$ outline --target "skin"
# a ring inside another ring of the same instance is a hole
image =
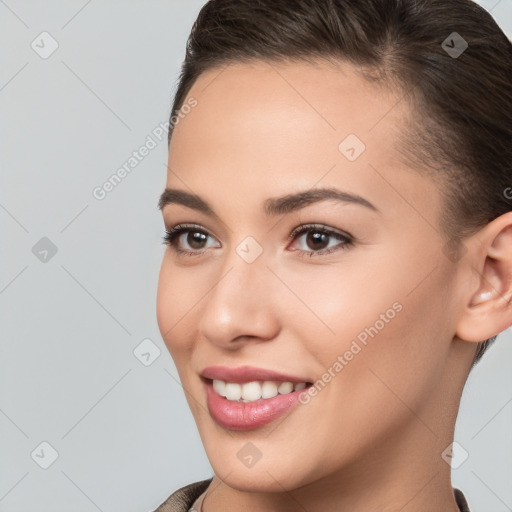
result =
[[[450,468],[440,455],[451,444],[460,397],[479,341],[501,332],[512,323],[510,308],[512,265],[512,213],[501,216],[464,241],[466,252],[455,262],[446,256],[438,220],[444,204],[434,182],[402,162],[395,142],[407,116],[415,115],[397,91],[365,80],[350,64],[308,63],[269,63],[235,64],[203,73],[188,93],[199,103],[176,127],[170,144],[167,187],[198,194],[212,207],[218,219],[179,204],[167,204],[162,210],[166,229],[181,223],[197,223],[210,237],[204,249],[191,246],[183,234],[180,248],[204,253],[187,257],[166,246],[159,279],[157,317],[162,336],[173,358],[215,476],[204,502],[204,512],[231,510],[272,511],[431,512],[458,512],[450,481]],[[258,429],[243,432],[223,429],[209,416],[200,371],[208,365],[255,366],[303,377],[315,383],[365,328],[371,326],[397,301],[403,308],[307,405],[298,405],[285,417]],[[327,185],[356,194],[370,201],[379,211],[348,203],[324,200],[283,216],[269,218],[263,214],[264,200]],[[336,238],[327,238],[332,253],[301,257],[295,248],[315,253],[322,249],[307,242],[307,233],[288,241],[292,229],[312,222],[352,236],[354,242],[344,249]],[[357,134],[367,149],[352,163],[337,148],[348,134]],[[236,253],[237,246],[249,235],[264,249],[250,265]],[[261,459],[249,469],[236,456],[248,441],[261,451]]]

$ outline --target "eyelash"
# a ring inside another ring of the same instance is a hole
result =
[[[324,255],[340,250],[347,250],[352,246],[354,241],[352,237],[330,229],[318,224],[309,224],[296,227],[289,236],[287,240],[292,240],[305,233],[311,232],[323,234],[345,243],[330,248],[317,251],[307,251],[299,249],[293,250],[301,257],[312,257]],[[204,229],[197,225],[179,224],[164,232],[163,243],[170,246],[177,254],[186,257],[202,255],[207,249],[192,251],[180,248],[176,242],[180,235],[189,232],[199,232],[206,236],[210,236]]]

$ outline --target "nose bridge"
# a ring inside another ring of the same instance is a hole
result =
[[[226,256],[216,282],[206,297],[200,322],[200,329],[203,335],[218,344],[225,344],[241,336],[268,338],[273,336],[277,328],[277,320],[275,314],[277,305],[273,303],[275,296],[271,291],[274,285],[272,273],[266,268],[267,262],[262,246],[250,237],[248,237],[235,247]]]
[[[263,283],[269,280],[269,271],[266,266],[268,263],[268,259],[261,244],[253,236],[246,236],[238,245],[234,245],[226,256],[223,265],[222,271],[219,276],[224,276],[218,283],[216,293],[220,298],[228,299],[232,297],[242,300],[248,305],[251,301],[251,290],[255,294],[259,292],[261,285],[270,286],[270,283]]]

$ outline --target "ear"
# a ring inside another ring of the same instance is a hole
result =
[[[464,242],[468,249],[463,265],[467,265],[472,277],[467,299],[457,325],[456,336],[463,340],[473,342],[480,342],[499,334],[512,325],[512,212],[507,212],[494,220]]]

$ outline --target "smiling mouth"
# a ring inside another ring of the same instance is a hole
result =
[[[205,387],[207,407],[211,417],[219,426],[229,430],[250,430],[262,427],[272,422],[301,403],[300,396],[313,384],[294,377],[264,370],[249,370],[245,369],[225,370],[214,370],[210,368],[205,370],[201,376]],[[228,380],[220,379],[221,375]]]
[[[313,384],[309,382],[274,381],[270,380],[263,381],[235,382],[229,382],[217,379],[205,379],[212,385],[214,392],[229,401],[247,403],[270,399],[280,395],[285,395],[308,388]]]

